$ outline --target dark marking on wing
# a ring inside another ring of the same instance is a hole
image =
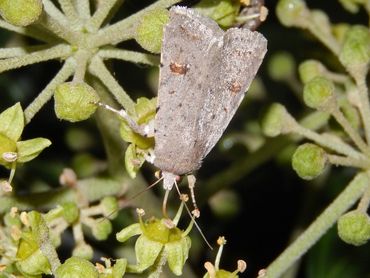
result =
[[[187,64],[182,64],[174,62],[171,62],[170,64],[170,68],[171,72],[175,74],[182,75],[186,74],[189,69],[189,65]]]

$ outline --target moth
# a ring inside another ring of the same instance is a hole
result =
[[[170,19],[164,30],[161,58],[157,111],[154,122],[154,136],[155,140],[154,155],[154,165],[162,170],[164,190],[171,190],[177,176],[191,173],[200,168],[202,161],[219,140],[234,115],[257,72],[262,62],[267,49],[267,41],[262,34],[243,28],[231,28],[225,32],[212,20],[188,8],[176,6],[170,9]]]

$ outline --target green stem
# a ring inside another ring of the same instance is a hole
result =
[[[361,198],[361,199],[357,207],[357,210],[362,212],[366,214],[370,204],[370,185],[368,188]]]
[[[55,43],[55,38],[52,37],[48,34],[43,31],[38,29],[34,26],[32,25],[27,27],[19,27],[12,25],[1,19],[0,20],[0,28],[2,28],[22,35],[27,36],[34,39],[49,43]]]
[[[74,64],[71,59],[68,59],[58,73],[40,93],[29,105],[24,111],[25,118],[26,124],[30,122],[35,115],[46,103],[46,102],[50,100],[54,93],[56,87],[60,84],[67,80],[72,74],[74,70]]]
[[[369,187],[369,177],[367,173],[362,172],[357,175],[346,187],[342,193],[335,199],[313,223],[276,259],[266,268],[267,273],[263,278],[270,278],[279,277],[297,260],[304,254],[306,253],[308,249],[314,245],[320,238],[338,219],[345,212],[363,195],[365,190]]]
[[[114,48],[112,49],[104,49],[99,51],[98,54],[101,58],[106,59],[120,59],[120,60],[132,62],[138,64],[144,64],[154,66],[158,66],[160,61],[159,56],[145,53],[142,53],[134,51],[124,50]]]
[[[349,136],[352,140],[363,153],[368,155],[370,154],[370,150],[369,148],[360,136],[353,128],[347,119],[340,110],[341,109],[337,108],[332,111],[332,114],[338,123],[342,126],[344,130]]]
[[[167,8],[182,1],[180,0],[159,0],[146,8],[141,10],[140,11],[117,23],[105,28],[100,30],[97,35],[92,38],[92,44],[96,47],[100,47],[100,46],[109,44],[113,45],[128,39],[128,38],[132,37],[133,31],[133,27],[136,22],[140,18],[146,13],[151,10],[159,8]]]
[[[61,24],[64,25],[68,25],[69,22],[68,21],[64,14],[49,0],[43,0],[43,4],[44,10],[48,16],[52,17],[53,19],[57,21]]]
[[[322,26],[318,26],[314,21],[310,20],[308,20],[308,25],[307,27],[312,34],[319,40],[332,52],[338,56],[338,54],[340,50],[340,46],[339,44],[332,34],[330,34],[327,32],[323,32],[322,30]]]
[[[76,64],[75,62],[76,66],[75,73],[73,78],[73,82],[79,83],[84,81],[84,79],[87,68],[88,61],[91,56],[90,52],[85,50],[81,50],[77,52],[75,56]]]
[[[367,160],[367,157],[361,153],[357,151],[349,145],[345,143],[338,138],[327,134],[319,134],[309,129],[303,127],[298,124],[294,128],[293,132],[305,137],[313,141],[322,146],[330,149],[340,154],[343,154],[358,160]]]
[[[88,29],[94,32],[96,32],[100,27],[103,23],[106,18],[109,14],[110,11],[117,1],[118,0],[105,0],[104,2],[100,2],[98,8],[94,14],[89,20],[87,24],[89,27]]]
[[[53,45],[48,45],[42,44],[44,45],[25,46],[21,47],[1,48],[0,49],[0,59],[4,59],[8,58],[17,57],[28,54],[28,53],[33,52],[49,49]]]
[[[359,160],[348,157],[339,156],[335,155],[327,154],[328,159],[331,164],[349,167],[355,167],[363,169],[369,169],[370,165],[369,161],[367,161]]]
[[[41,210],[54,208],[57,204],[61,204],[67,202],[77,202],[78,197],[75,189],[63,187],[58,189],[39,193],[34,193],[26,195],[20,195],[4,196],[0,197],[0,214],[7,213],[12,207],[16,207],[20,210],[30,210],[34,209]],[[89,202],[97,201],[107,196],[120,196],[127,189],[128,185],[134,182],[126,178],[119,182],[111,179],[97,179],[87,179],[78,181],[78,189],[85,195]]]
[[[88,0],[74,0],[75,6],[81,18],[85,19],[89,19],[91,15],[90,6],[90,1]]]
[[[71,25],[67,21],[64,23],[57,20],[48,14],[43,14],[40,19],[39,22],[44,28],[50,31],[67,42],[73,45],[73,44],[77,44],[80,38],[80,36],[77,32],[73,32],[70,28],[67,28]]]
[[[78,20],[78,15],[76,10],[71,1],[72,0],[58,0],[58,1],[60,5],[62,10],[69,20],[74,21]]]
[[[370,143],[370,104],[369,99],[368,90],[366,82],[366,78],[367,70],[365,75],[365,72],[364,74],[360,73],[353,76],[355,80],[358,87],[358,92],[360,100],[359,106],[359,110],[361,115],[363,124],[364,125],[366,140],[369,145]]]
[[[70,46],[65,44],[61,44],[47,49],[38,51],[28,54],[16,57],[5,59],[0,60],[0,73],[9,70],[32,64],[38,63],[46,61],[53,59],[66,57],[66,56],[70,55],[72,51]]]
[[[92,60],[90,64],[88,69],[90,73],[99,78],[102,83],[106,86],[113,95],[119,104],[131,115],[135,115],[135,109],[134,107],[135,103],[130,97],[123,89],[115,79],[99,57],[95,56]]]

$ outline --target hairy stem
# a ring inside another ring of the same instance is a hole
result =
[[[345,212],[362,196],[364,192],[369,186],[369,177],[367,173],[362,172],[362,173],[356,175],[354,179],[348,184],[344,190],[324,211],[282,254],[269,265],[267,269],[267,273],[263,278],[270,278],[279,277],[312,246],[317,242],[320,238],[338,219]]]
[[[49,43],[55,43],[55,38],[46,33],[42,30],[39,30],[36,26],[20,27],[12,25],[5,21],[1,19],[0,20],[0,28],[14,32],[38,40]]]
[[[333,109],[332,114],[338,123],[342,126],[345,131],[357,146],[363,153],[368,155],[370,154],[370,150],[369,148],[360,136],[353,128],[347,119],[339,109]]]
[[[71,1],[72,0],[58,0],[59,4],[60,4],[61,8],[68,19],[72,21],[76,21],[78,19],[78,15],[76,10]]]
[[[120,59],[120,60],[132,62],[138,64],[144,64],[148,65],[155,66],[159,65],[160,60],[158,56],[150,54],[137,52],[135,51],[123,50],[114,48],[112,49],[104,49],[99,51],[98,54],[101,58],[106,59]]]
[[[109,44],[113,45],[125,40],[129,38],[128,34],[133,35],[133,26],[142,15],[146,13],[150,10],[158,8],[166,8],[178,3],[182,1],[178,0],[159,0],[146,8],[141,10],[135,14],[117,23],[105,28],[100,30],[97,35],[93,38],[92,45],[98,47]]]
[[[134,102],[118,83],[106,67],[101,59],[97,57],[94,57],[90,64],[88,69],[90,73],[99,78],[102,83],[106,86],[113,95],[119,104],[131,115],[135,115]]]
[[[91,15],[90,6],[90,1],[88,0],[74,0],[75,6],[81,18],[85,19],[89,19]]]
[[[70,46],[65,44],[62,44],[43,50],[38,51],[28,54],[11,58],[0,60],[0,73],[9,70],[32,64],[38,63],[58,58],[63,58],[71,54],[72,51]]]
[[[97,31],[101,26],[104,21],[108,15],[110,11],[117,1],[118,0],[104,0],[106,1],[100,3],[97,10],[96,11],[90,19],[87,24],[92,31]]]
[[[56,87],[60,84],[64,82],[71,76],[74,71],[74,64],[72,59],[68,59],[58,73],[40,93],[29,105],[24,111],[25,119],[26,124],[30,122],[36,113],[50,100],[54,93]]]
[[[369,145],[370,143],[370,104],[369,99],[368,90],[366,82],[366,75],[364,74],[355,74],[357,75],[353,76],[355,80],[358,87],[358,91],[360,100],[359,110],[361,115],[363,124],[364,125],[366,140]]]

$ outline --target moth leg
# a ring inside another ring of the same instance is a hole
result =
[[[197,218],[200,216],[200,211],[196,203],[194,191],[196,180],[195,176],[193,175],[189,175],[187,176],[188,184],[189,188],[193,205],[194,206],[194,210],[192,212],[193,216]]]
[[[143,136],[148,137],[153,137],[154,135],[154,123],[151,123],[152,121],[148,124],[144,125],[138,125],[134,119],[130,116],[128,114],[124,109],[119,110],[112,107],[106,104],[100,102],[96,102],[95,104],[118,115],[120,118],[124,119],[132,130],[137,133]]]

